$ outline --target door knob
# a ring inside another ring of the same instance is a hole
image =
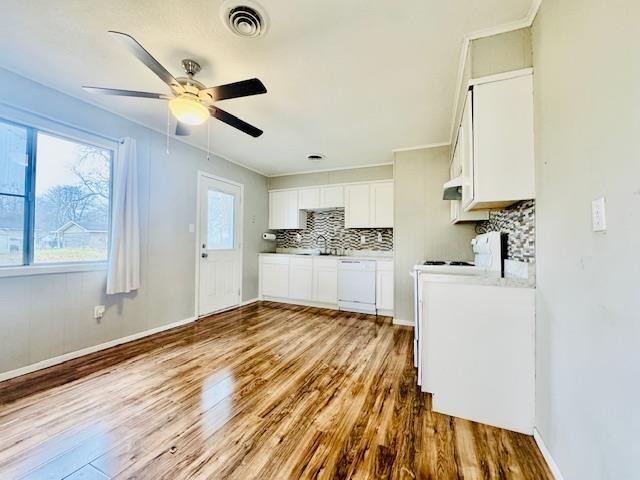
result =
[[[208,258],[208,253],[205,252],[201,254],[202,258]]]

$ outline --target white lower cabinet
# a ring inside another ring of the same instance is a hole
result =
[[[338,300],[337,295],[337,259],[313,258],[313,286],[312,301],[320,303],[336,304]]]
[[[393,311],[394,307],[394,267],[392,261],[377,261],[376,280],[376,307],[378,310]]]
[[[311,257],[297,255],[279,254],[264,254],[259,256],[260,297],[284,301],[288,300],[298,303],[337,308],[338,300],[338,258],[317,256]],[[393,261],[385,259],[376,259],[376,307],[383,315],[392,315],[394,307],[394,282]]]
[[[313,271],[313,258],[293,257],[290,259],[289,270],[289,298],[296,300],[312,300]]]
[[[260,278],[261,294],[267,296],[285,298],[289,297],[289,270],[290,256],[261,256],[259,265],[260,269]]]

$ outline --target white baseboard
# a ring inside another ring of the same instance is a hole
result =
[[[306,301],[301,301],[285,298],[265,296],[261,296],[261,300],[272,302],[289,304],[293,305],[306,306],[320,308],[324,308],[334,310],[338,310],[338,304],[329,304],[316,302]]]
[[[194,322],[198,318],[194,317],[190,317],[185,319],[169,324],[154,328],[116,339],[100,344],[51,358],[43,360],[33,364],[0,374],[0,382],[63,363],[63,362],[129,342],[158,333]]]
[[[244,306],[260,301],[260,298],[256,297],[256,298],[251,299],[241,302],[240,306]]]
[[[545,444],[538,430],[534,428],[533,434],[535,441],[543,456],[552,474],[556,480],[563,480],[563,477],[559,468]]]
[[[412,320],[406,320],[393,317],[393,323],[394,325],[407,326],[413,327],[414,325],[414,321]]]

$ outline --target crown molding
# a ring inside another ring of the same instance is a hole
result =
[[[440,142],[438,143],[426,144],[394,149],[392,151],[393,153],[397,153],[424,149],[435,148],[439,147],[450,146],[450,142]]]
[[[364,164],[352,166],[321,169],[304,171],[299,171],[282,173],[269,175],[264,175],[268,178],[282,177],[294,175],[299,175],[317,173],[323,173],[335,171],[351,170],[356,169],[377,167],[393,165],[393,162],[387,162],[383,163],[369,164]]]

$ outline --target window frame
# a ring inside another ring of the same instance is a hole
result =
[[[25,186],[23,195],[0,192],[4,196],[24,199],[23,245],[22,258],[24,262],[20,265],[0,265],[0,277],[30,275],[48,273],[62,273],[78,271],[90,271],[106,269],[109,257],[112,237],[113,181],[114,166],[117,150],[117,146],[93,139],[88,135],[75,131],[64,133],[48,128],[16,121],[0,116],[0,123],[11,125],[25,129],[27,133],[27,165],[25,171]],[[109,151],[109,195],[107,245],[107,258],[103,260],[82,260],[62,262],[34,263],[35,247],[35,215],[36,205],[35,190],[37,174],[37,141],[39,133],[55,137],[59,139]]]

